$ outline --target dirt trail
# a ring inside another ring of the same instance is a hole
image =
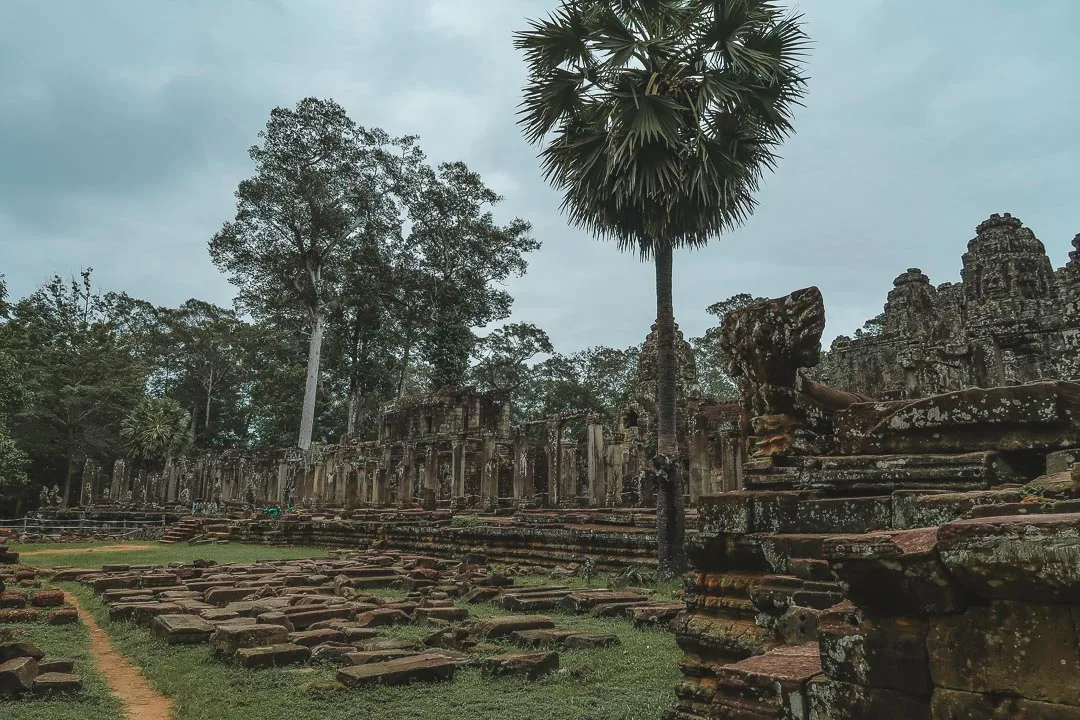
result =
[[[67,600],[77,609],[81,620],[88,627],[91,637],[91,649],[96,661],[98,668],[114,695],[120,698],[124,705],[128,720],[167,720],[173,717],[173,708],[171,700],[153,689],[145,677],[135,665],[116,651],[104,630],[98,626],[92,615],[79,605],[76,597],[66,592]]]
[[[130,551],[137,551],[157,548],[162,546],[158,545],[138,544],[119,544],[115,545],[111,545],[88,548],[66,548],[39,550],[23,551],[19,551],[20,557],[29,556],[49,555],[62,554],[115,552]]]

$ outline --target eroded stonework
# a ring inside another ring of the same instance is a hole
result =
[[[921,397],[971,387],[993,387],[1021,384],[1047,379],[1074,379],[1080,377],[1080,235],[1073,239],[1069,263],[1055,272],[1042,242],[1018,219],[1005,212],[980,223],[962,258],[961,282],[935,285],[916,267],[896,277],[883,311],[880,335],[853,338],[837,337],[819,373],[829,385],[883,399]]]

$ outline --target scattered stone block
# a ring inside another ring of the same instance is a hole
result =
[[[517,631],[554,628],[554,622],[550,617],[541,615],[513,615],[509,616],[498,616],[486,618],[478,621],[474,627],[474,633],[479,637],[488,639],[506,636]]]
[[[481,669],[484,674],[493,677],[514,676],[534,680],[559,668],[559,655],[555,652],[542,652],[540,653],[507,653],[486,658],[481,663]]]
[[[459,622],[468,619],[469,615],[468,609],[451,606],[447,607],[421,607],[417,608],[414,614],[414,618],[418,621],[425,622],[432,620],[442,620],[448,622]]]
[[[360,613],[356,615],[355,621],[359,627],[368,628],[400,624],[408,624],[412,619],[404,612],[398,609],[389,609],[385,608]]]
[[[211,654],[215,656],[231,656],[240,649],[288,643],[288,633],[284,628],[278,625],[233,625],[225,624],[218,626],[210,638]]]
[[[340,642],[345,638],[341,631],[328,628],[323,629],[300,631],[289,633],[289,641],[293,643],[305,646],[310,648],[323,643],[330,642]]]
[[[31,689],[33,680],[38,674],[38,661],[32,657],[16,657],[0,664],[0,694],[20,694]]]
[[[74,668],[74,662],[69,660],[57,660],[39,661],[38,668],[39,673],[71,673]]]
[[[256,618],[256,624],[271,624],[283,626],[289,632],[294,632],[296,628],[291,621],[283,612],[277,611],[272,611],[259,614]]]
[[[305,662],[310,656],[311,650],[307,647],[291,643],[280,643],[267,646],[250,647],[238,649],[235,653],[234,658],[243,668],[257,668],[276,667]]]
[[[562,629],[537,629],[517,631],[510,634],[508,639],[513,644],[520,647],[528,648],[562,647],[567,638],[576,635],[582,634],[581,631]]]
[[[197,644],[207,642],[216,629],[214,625],[204,619],[194,615],[180,614],[164,614],[154,618],[150,626],[152,634],[168,644]]]
[[[367,650],[351,652],[346,655],[347,662],[351,665],[361,665],[369,663],[380,662],[419,655],[418,651],[407,649],[389,649],[385,650]]]
[[[350,687],[358,687],[378,683],[388,685],[398,685],[416,681],[428,682],[447,681],[452,679],[457,666],[454,660],[438,654],[425,654],[385,661],[347,667],[339,669],[336,676],[338,681]]]
[[[621,641],[615,634],[598,634],[582,633],[566,637],[562,646],[569,650],[593,649],[609,647],[619,645]]]
[[[23,657],[30,657],[38,661],[42,660],[45,656],[44,652],[34,644],[22,641],[10,641],[0,643],[0,662],[5,662],[12,659]]]
[[[81,677],[73,674],[58,672],[43,672],[35,677],[32,683],[32,692],[36,695],[48,695],[58,693],[72,693],[81,691],[83,682]]]

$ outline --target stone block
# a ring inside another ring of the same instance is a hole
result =
[[[357,625],[363,628],[369,628],[402,624],[408,624],[412,620],[405,612],[395,609],[380,609],[360,613],[355,616],[355,621]]]
[[[288,632],[282,626],[265,624],[235,625],[224,624],[217,626],[210,639],[211,654],[215,656],[230,656],[240,649],[288,643]]]
[[[566,637],[563,642],[563,647],[569,650],[595,649],[616,646],[621,643],[617,635],[612,634],[602,634],[580,633]]]
[[[430,620],[441,620],[449,622],[460,622],[468,619],[469,615],[468,609],[451,606],[449,607],[418,607],[414,613],[414,618],[420,622],[426,622]]]
[[[416,681],[430,682],[439,681],[448,681],[453,678],[457,664],[454,660],[438,654],[422,654],[380,662],[373,662],[339,669],[336,677],[339,682],[350,687],[359,687],[372,684],[398,685]]]
[[[554,628],[554,622],[550,617],[541,615],[522,615],[518,616],[495,616],[482,619],[477,622],[474,627],[474,633],[478,638],[489,639],[503,637],[517,631]]]
[[[284,611],[285,615],[297,630],[303,630],[318,622],[333,619],[343,619],[350,618],[355,614],[353,608],[346,606],[339,606],[335,607],[324,607],[296,612],[292,612],[291,609]]]
[[[293,664],[306,662],[310,655],[310,649],[304,646],[290,643],[278,643],[273,645],[242,648],[237,650],[234,655],[235,659],[243,668],[255,668],[278,667]]]
[[[565,640],[569,637],[582,634],[580,630],[556,629],[546,629],[526,630],[511,632],[507,640],[518,647],[529,648],[562,647]]]
[[[926,646],[929,624],[925,618],[913,617],[864,616],[853,624],[842,617],[825,618],[817,629],[823,670],[830,679],[861,686],[894,690],[916,697],[929,697],[933,689]]]
[[[1047,475],[1054,475],[1058,473],[1071,471],[1075,464],[1080,461],[1080,448],[1072,448],[1074,449],[1062,450],[1049,453],[1046,458],[1046,467],[1045,471]]]
[[[289,642],[311,648],[316,645],[328,642],[340,642],[344,640],[344,635],[341,631],[328,628],[322,629],[301,631],[289,633]]]
[[[38,674],[38,661],[31,657],[17,657],[0,663],[0,695],[7,694],[20,694],[31,689],[33,680]]]
[[[559,665],[559,657],[557,652],[543,652],[539,653],[506,653],[486,658],[480,662],[483,674],[493,677],[502,677],[507,676],[522,677],[529,680],[535,680],[558,669]]]
[[[30,598],[30,602],[34,607],[45,608],[57,607],[63,605],[65,601],[65,597],[63,591],[58,589],[48,589],[33,592]]]
[[[35,677],[32,683],[32,692],[36,695],[48,695],[56,693],[75,693],[81,691],[83,682],[81,677],[73,674],[58,672],[42,672]]]
[[[169,614],[182,614],[182,608],[178,605],[174,603],[168,603],[161,602],[157,603],[152,603],[140,604],[135,607],[132,614],[132,620],[141,627],[149,627],[155,618],[160,615]]]
[[[1080,624],[1080,610],[1062,605],[1041,605],[997,600],[989,606],[972,606],[961,614],[932,618],[927,644],[931,676],[936,687],[978,693],[1013,695],[1044,702],[1080,705],[1080,646],[1077,629]]]
[[[0,642],[0,662],[5,662],[12,659],[23,657],[29,657],[39,661],[45,657],[45,653],[35,645],[31,643],[23,641],[8,641],[6,642]]]
[[[931,703],[932,720],[1080,720],[1080,707],[1067,705],[1040,702],[1016,697],[986,695],[939,688],[935,690]]]
[[[351,665],[361,665],[369,663],[380,662],[408,657],[416,656],[420,654],[416,651],[411,649],[387,649],[385,650],[376,650],[356,651],[347,654],[346,659],[347,663]]]
[[[891,690],[867,687],[825,679],[815,679],[808,683],[807,692],[809,703],[809,720],[931,720],[929,700],[907,695]]]
[[[937,543],[942,562],[953,578],[982,599],[1007,599],[1080,604],[1080,513],[1025,516],[993,517],[955,521],[942,526],[937,533]]]
[[[163,614],[154,618],[150,626],[152,634],[168,644],[196,644],[207,642],[215,630],[215,626],[204,619],[194,615],[180,614]]]
[[[74,668],[74,662],[69,660],[57,660],[39,661],[38,670],[40,674],[49,673],[71,673]]]

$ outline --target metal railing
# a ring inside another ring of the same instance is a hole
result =
[[[0,519],[0,531],[7,530],[30,536],[38,535],[47,536],[68,534],[72,535],[105,536],[123,538],[156,537],[162,533],[166,525],[166,519],[164,515],[158,520],[101,520],[90,518],[51,519],[30,516],[12,519]]]

